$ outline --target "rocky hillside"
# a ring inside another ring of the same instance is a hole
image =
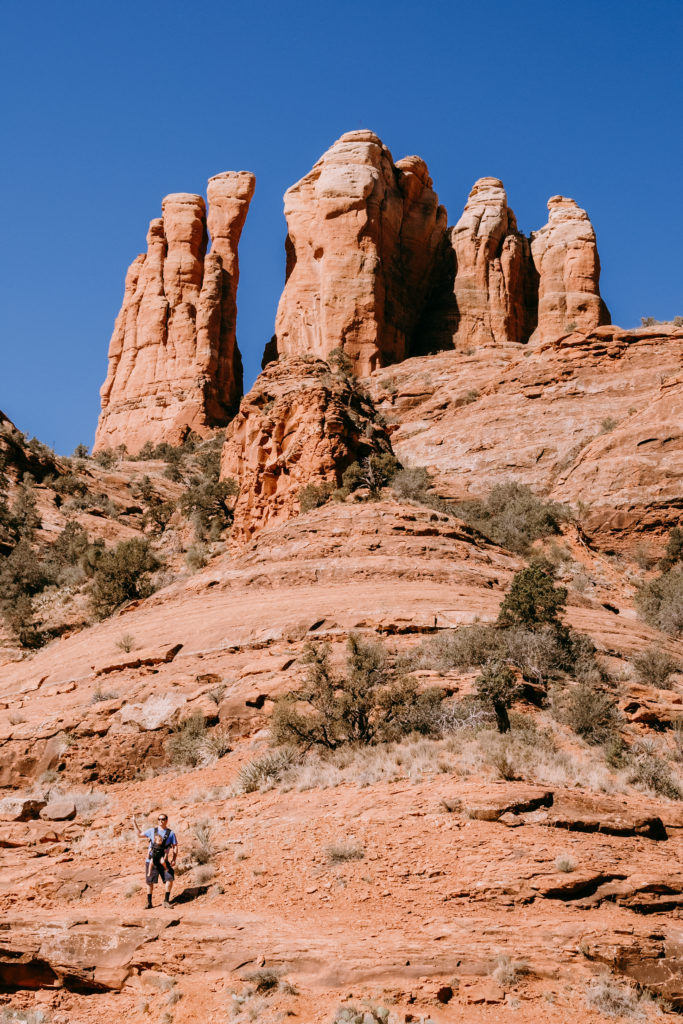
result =
[[[244,397],[235,331],[238,243],[255,183],[247,172],[212,177],[206,196],[169,195],[129,276],[112,343],[96,447],[62,459],[0,416],[0,1015],[32,1024],[87,1024],[106,1015],[171,1024],[296,1020],[328,1024],[595,1022],[683,1013],[683,497],[683,327],[678,323],[615,328],[600,295],[596,237],[587,215],[571,199],[552,197],[547,226],[527,237],[520,231],[499,179],[479,179],[453,229],[418,156],[395,161],[375,134],[345,134],[284,197],[288,231],[286,280],[263,372]],[[130,821],[151,825],[164,809],[181,845],[173,904],[145,909],[144,848]]]

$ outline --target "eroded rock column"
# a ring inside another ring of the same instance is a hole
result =
[[[586,211],[578,207],[574,200],[558,195],[548,201],[549,218],[547,224],[532,236],[531,248],[534,263],[539,276],[538,324],[531,340],[535,342],[548,341],[577,331],[586,332],[610,323],[610,314],[600,295],[599,285],[600,265],[595,232]]]
[[[102,407],[94,449],[113,448],[124,443],[131,454],[139,450],[147,441],[179,443],[190,430],[203,434],[230,421],[242,394],[242,364],[236,341],[236,296],[238,280],[238,244],[256,182],[252,174],[228,172],[210,179],[208,191],[209,211],[200,195],[178,193],[167,196],[162,202],[162,217],[151,222],[147,238],[147,252],[137,257],[128,271],[123,302],[110,343],[108,376],[101,391]],[[207,255],[208,227],[212,235],[212,247]]]
[[[351,361],[354,372],[363,376],[381,365],[402,360],[411,352],[411,346],[430,291],[437,254],[446,232],[446,213],[439,203],[425,164],[419,157],[408,157],[395,164],[387,147],[370,131],[358,131],[345,134],[326,152],[309,173],[285,193],[285,214],[288,226],[286,283],[277,312],[275,334],[278,355],[313,354],[324,359],[334,348],[342,348]]]
[[[478,179],[471,191],[462,216],[450,233],[450,239],[456,258],[454,286],[455,309],[453,342],[457,349],[466,349],[483,345],[498,345],[508,341],[524,343],[528,340],[536,324],[537,283],[528,239],[518,231],[515,215],[508,206],[506,193],[501,180],[492,177]]]

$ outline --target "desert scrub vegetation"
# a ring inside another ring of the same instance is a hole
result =
[[[641,584],[636,593],[636,606],[642,618],[649,624],[665,632],[675,636],[683,635],[683,530],[677,526],[670,532],[665,553],[659,564],[660,572],[655,576]]]
[[[330,844],[325,849],[326,858],[330,864],[337,864],[352,861],[362,860],[365,856],[365,850],[357,841],[351,840],[341,840]]]
[[[279,782],[292,767],[301,763],[301,753],[294,747],[285,746],[278,749],[271,751],[245,764],[239,769],[235,787],[236,793],[249,793],[271,788]]]
[[[664,650],[659,645],[652,645],[632,658],[632,663],[637,680],[642,683],[662,689],[671,689],[673,685],[672,675],[683,672],[683,665]]]
[[[345,744],[371,744],[395,739],[413,732],[428,734],[435,731],[444,694],[438,688],[420,692],[416,681],[408,676],[396,677],[384,647],[376,641],[366,641],[353,633],[348,639],[346,672],[341,673],[332,669],[330,644],[306,645],[303,661],[308,665],[307,679],[301,689],[287,693],[276,701],[271,720],[271,733],[275,744],[291,744],[309,747],[316,745],[332,751]]]
[[[518,554],[527,554],[534,541],[560,533],[562,523],[570,519],[570,511],[566,506],[541,499],[526,485],[514,481],[494,486],[485,501],[468,501],[452,506],[453,512],[491,540]]]
[[[167,753],[171,764],[178,766],[193,767],[214,762],[222,757],[231,750],[228,732],[219,725],[209,729],[204,715],[199,712],[195,712],[178,723],[167,740]]]
[[[637,992],[629,986],[618,982],[610,976],[606,975],[595,979],[587,986],[585,997],[586,1008],[609,1016],[622,1019],[626,1017],[642,1017],[643,1013],[639,1005],[639,997]]]
[[[90,602],[93,615],[98,619],[107,617],[126,601],[148,597],[154,590],[151,575],[161,564],[147,540],[143,538],[131,538],[103,551],[98,560],[94,572],[90,592]]]
[[[300,489],[298,495],[300,511],[303,514],[314,509],[321,507],[329,501],[336,489],[336,485],[329,482],[324,482],[318,485],[312,483],[307,485]]]
[[[52,634],[38,628],[35,599],[50,588],[56,589],[77,587],[93,575],[104,549],[103,541],[91,542],[82,526],[70,521],[52,544],[38,548],[27,535],[20,538],[6,557],[0,557],[0,612],[9,631],[23,647],[35,647],[51,638]]]

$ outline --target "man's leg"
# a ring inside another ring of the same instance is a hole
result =
[[[146,865],[147,898],[147,909],[152,909],[152,899],[154,883],[152,871],[154,870],[153,865]]]
[[[171,867],[167,868],[164,876],[165,886],[165,896],[164,901],[166,904],[170,903],[170,896],[174,881],[174,871]]]

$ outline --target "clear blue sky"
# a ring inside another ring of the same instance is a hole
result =
[[[204,192],[208,177],[226,169],[254,171],[258,184],[241,244],[238,337],[249,387],[258,371],[284,280],[282,194],[342,132],[363,127],[377,131],[397,159],[413,152],[425,158],[451,223],[456,223],[473,180],[486,174],[502,177],[521,229],[528,232],[545,224],[547,197],[562,192],[586,207],[596,228],[603,269],[602,291],[616,323],[632,326],[643,314],[663,319],[683,314],[682,89],[683,5],[680,0],[478,0],[302,2],[176,2],[6,0],[0,12],[0,83],[3,153],[0,163],[3,235],[0,274],[0,406],[21,428],[68,454],[80,440],[92,443],[111,329],[122,298],[125,270],[144,244],[148,220],[159,215],[161,198],[172,191]]]

